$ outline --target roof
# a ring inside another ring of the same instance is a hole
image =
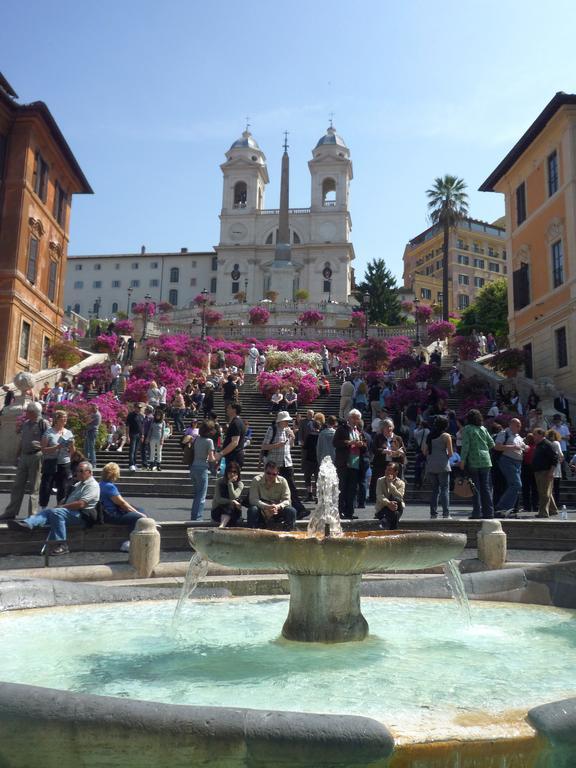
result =
[[[150,251],[130,253],[94,254],[68,254],[68,260],[91,259],[133,259],[137,260],[150,257],[160,258],[165,257],[184,257],[211,256],[217,255],[215,250],[211,251],[199,251],[201,252],[189,251],[155,252]]]
[[[249,131],[245,130],[242,134],[242,136],[238,139],[231,145],[230,150],[240,148],[248,148],[257,150],[261,150],[258,144]]]
[[[466,217],[460,221],[455,229],[466,228],[472,231],[497,236],[505,232],[505,226],[499,226],[496,222],[492,224],[484,221],[475,219],[470,217]],[[442,231],[441,225],[435,224],[408,241],[408,246],[413,246],[430,239]],[[495,230],[493,233],[489,230]]]
[[[28,116],[37,117],[45,123],[55,143],[68,163],[72,172],[79,182],[78,189],[73,192],[78,194],[93,194],[93,191],[74,155],[50,111],[44,102],[38,101],[27,104],[19,104],[14,101],[15,94],[5,79],[0,74],[0,99],[14,115],[16,119]]]
[[[327,130],[325,135],[320,138],[315,146],[317,147],[325,145],[334,145],[341,146],[347,148],[345,143],[341,136],[338,134],[331,124]]]
[[[0,88],[9,96],[15,99],[19,97],[7,80],[0,71]]]
[[[544,129],[560,108],[564,106],[576,106],[576,94],[567,94],[563,92],[557,92],[541,113],[510,151],[479,188],[479,191],[493,191],[496,184],[513,166]]]

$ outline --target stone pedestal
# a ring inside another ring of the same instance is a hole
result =
[[[289,301],[293,301],[294,285],[294,281],[296,272],[294,266],[291,262],[280,262],[271,264],[270,273],[270,291],[278,294],[277,302]]]
[[[160,545],[161,539],[160,534],[157,529],[155,520],[151,518],[141,518],[137,523],[134,531],[130,537],[130,563],[137,573],[140,578],[149,578],[160,561]]]
[[[290,599],[289,613],[281,633],[286,639],[304,642],[321,642],[330,643],[359,641],[364,639],[368,633],[368,624],[361,612],[360,597],[361,574],[341,575],[305,575],[289,573]]]
[[[502,568],[506,562],[507,546],[507,538],[505,533],[499,520],[484,520],[477,537],[478,557],[489,569],[497,570]]]

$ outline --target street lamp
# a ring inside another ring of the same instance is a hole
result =
[[[133,287],[128,287],[127,292],[127,308],[126,313],[128,318],[130,314],[130,312],[131,296],[133,291]]]
[[[143,327],[143,333],[141,338],[141,342],[145,340],[147,336],[148,312],[151,300],[151,296],[147,293],[144,298],[145,302],[144,322]]]
[[[203,298],[202,305],[202,317],[201,336],[201,340],[205,340],[206,336],[206,306],[207,302],[208,292],[205,287],[201,292]]]
[[[416,329],[415,346],[419,347],[421,342],[420,337],[419,317],[418,308],[421,301],[415,296],[413,300]]]
[[[244,303],[247,303],[247,293],[248,283],[248,279],[246,276],[244,282],[245,287],[244,298]]]
[[[365,316],[365,339],[368,340],[368,334],[369,324],[368,311],[370,306],[371,300],[370,294],[367,292],[362,295],[362,303],[364,308]]]
[[[98,321],[99,318],[99,313],[101,305],[101,297],[97,297],[96,301],[94,306],[95,316]]]

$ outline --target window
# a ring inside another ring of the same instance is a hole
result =
[[[440,260],[436,261],[435,269],[438,270],[442,269],[442,262],[443,261]]]
[[[430,289],[425,288],[421,288],[421,298],[430,300],[432,297],[432,293]]]
[[[75,264],[75,271],[81,271],[83,267],[83,265],[81,264]]]
[[[35,160],[33,174],[33,187],[34,191],[40,198],[44,202],[46,202],[47,192],[48,173],[49,169],[47,164],[38,150],[35,155]]]
[[[465,248],[465,244],[463,240],[460,237],[457,242],[457,248],[459,249],[463,249]]]
[[[507,259],[507,254],[506,250],[502,250],[502,259],[505,260]]]
[[[500,267],[499,263],[491,262],[489,262],[489,270],[490,272],[499,273],[500,271]]]
[[[485,263],[484,259],[481,259],[475,258],[473,263],[475,268],[484,269],[485,267]]]
[[[519,226],[523,223],[526,218],[526,194],[525,183],[523,182],[517,187],[516,192],[516,206],[517,222],[517,226]]]
[[[42,345],[42,356],[41,365],[42,369],[49,369],[49,356],[48,351],[51,345],[50,342],[50,338],[44,335]]]
[[[211,270],[215,272],[218,268],[218,257],[216,256],[212,256],[211,263]],[[193,266],[197,266],[195,264],[195,262]]]
[[[469,285],[469,276],[465,274],[459,274],[458,277],[458,284],[461,285]]]
[[[195,260],[194,259],[191,263],[191,267],[195,269],[196,267],[197,269],[197,261]],[[212,269],[217,269],[217,266],[213,266]],[[218,257],[213,257],[216,258]]]
[[[473,251],[476,253],[483,253],[483,249],[481,248],[480,248],[479,244],[475,242],[474,244],[473,242]]]
[[[138,280],[131,280],[130,283],[130,287],[135,288],[140,286],[140,281]]]
[[[31,331],[31,325],[27,321],[23,321],[21,329],[19,351],[19,357],[24,360],[28,360],[29,356],[30,343]]]
[[[301,239],[299,235],[295,232],[293,232],[293,243],[295,244],[299,244],[301,243]]]
[[[552,278],[553,288],[557,288],[564,283],[564,275],[563,256],[562,241],[558,240],[552,244],[551,248],[552,256]]]
[[[170,282],[173,283],[178,283],[179,281],[179,268],[177,267],[172,267],[170,270]]]
[[[212,277],[210,283],[210,293],[215,294],[217,290],[217,277]]]
[[[458,297],[458,309],[461,310],[466,309],[469,305],[469,296],[465,294],[459,294]]]
[[[121,263],[115,263],[115,270],[119,270],[121,265],[119,264]]]
[[[100,271],[101,269],[101,264],[95,264],[94,263],[93,268],[95,271]]]
[[[498,253],[494,251],[495,250],[491,247],[489,247],[488,250],[488,256],[492,258],[498,258]]]
[[[233,208],[246,208],[247,196],[247,185],[245,181],[240,181],[235,184],[234,189],[234,193]]]
[[[169,292],[168,296],[168,300],[170,304],[175,308],[178,304],[178,291],[175,289],[171,289]]]
[[[119,306],[117,302],[113,302],[115,303],[112,303],[112,310],[111,310],[113,314],[117,313],[118,311]]]
[[[547,160],[548,182],[548,195],[551,196],[555,194],[558,190],[559,185],[558,166],[558,161],[557,152],[555,151],[548,156]]]
[[[149,286],[152,287],[158,287],[159,285],[159,280],[157,279],[151,279],[149,282]]]
[[[74,288],[77,289],[82,289],[84,285],[83,281],[75,281],[74,284]]]
[[[324,280],[323,283],[323,292],[326,293],[330,293],[331,291],[331,280]]]
[[[36,282],[38,258],[39,240],[34,237],[30,237],[28,251],[27,271],[26,274],[28,281],[34,284]]]
[[[150,268],[153,269],[158,269],[159,265],[159,263],[157,262],[151,262],[150,264]]]
[[[528,343],[523,346],[523,348],[525,355],[525,363],[524,365],[526,378],[534,379],[533,362],[533,355],[532,344]]]
[[[49,266],[48,279],[48,286],[47,295],[50,301],[54,303],[56,295],[57,279],[57,272],[58,266],[56,261],[50,260]]]
[[[232,283],[231,291],[232,295],[234,295],[238,293],[240,289],[240,285],[239,282],[235,281]]]
[[[58,182],[56,182],[55,187],[53,207],[53,214],[59,224],[63,226],[65,222],[65,218],[67,199],[67,195]]]
[[[563,327],[555,330],[556,353],[557,361],[557,368],[567,367],[568,363],[567,346],[566,329],[567,328]]]
[[[459,254],[458,257],[458,263],[462,265],[469,265],[469,257],[466,255]]]
[[[327,178],[323,180],[322,187],[322,205],[325,207],[336,207],[336,181],[332,178]]]
[[[196,286],[197,284],[197,278],[193,277],[195,278],[190,278],[190,285],[192,286]]]
[[[137,262],[133,262],[131,263],[131,267],[133,270],[137,270],[139,267],[139,263]]]
[[[112,281],[112,288],[120,288],[121,286],[121,281],[117,280],[113,280],[115,281]]]
[[[478,288],[482,288],[483,287],[485,283],[485,279],[481,277],[474,277],[474,286]]]
[[[513,294],[514,310],[518,311],[530,304],[530,283],[529,264],[525,263],[521,263],[521,267],[513,272]]]
[[[93,288],[96,289],[100,289],[102,286],[102,281],[93,281]]]
[[[271,232],[267,237],[265,241],[265,244],[273,244],[273,241],[274,233]]]

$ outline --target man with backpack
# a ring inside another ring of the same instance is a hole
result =
[[[0,515],[0,520],[15,519],[19,512],[25,493],[27,484],[32,490],[29,497],[28,516],[33,515],[38,508],[40,483],[42,470],[42,460],[41,439],[49,424],[46,419],[42,418],[42,405],[37,402],[29,402],[26,408],[25,420],[22,424],[20,432],[20,443],[17,454],[18,465],[11,493],[10,501],[3,514]]]
[[[514,512],[519,494],[522,488],[521,471],[524,452],[528,449],[520,435],[521,423],[519,419],[511,418],[508,428],[503,430],[496,436],[494,450],[500,454],[499,462],[499,468],[505,479],[506,487],[503,493],[497,501],[495,513],[499,516],[506,516]]]
[[[532,467],[538,492],[539,506],[537,517],[542,518],[547,518],[558,513],[557,507],[552,494],[554,474],[554,469],[558,462],[558,456],[552,444],[545,436],[545,430],[541,428],[535,428],[533,433],[536,446],[532,461]]]

